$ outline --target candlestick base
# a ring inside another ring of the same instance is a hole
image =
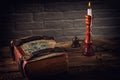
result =
[[[83,55],[87,56],[91,56],[95,55],[94,50],[92,46],[92,43],[85,43],[83,54]]]

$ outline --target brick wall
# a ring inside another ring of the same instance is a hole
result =
[[[81,39],[84,39],[85,35],[85,17],[84,17],[87,11],[86,12],[87,6],[87,0],[55,0],[57,1],[51,0],[24,0],[20,2],[20,1],[15,0],[11,1],[9,0],[7,1],[5,0],[5,2],[0,2],[1,6],[0,7],[0,43],[8,44],[8,42],[12,39],[21,38],[21,37],[37,35],[42,35],[53,36],[58,41],[64,41],[71,40],[72,37],[76,35],[77,36]],[[119,4],[116,3],[119,3],[114,1],[114,2],[107,0],[104,1],[100,0],[92,1],[92,5],[94,17],[93,22],[93,38],[107,38],[105,39],[112,38],[116,38],[120,37],[119,33],[120,31],[120,21],[119,23],[120,18],[119,14],[120,14]]]

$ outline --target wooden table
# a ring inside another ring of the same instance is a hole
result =
[[[97,47],[97,49],[94,56],[87,57],[82,55],[82,46],[81,47],[79,48],[71,48],[71,41],[61,42],[57,43],[58,45],[56,46],[60,46],[66,48],[69,53],[68,56],[69,64],[69,68],[68,75],[71,75],[67,77],[71,78],[72,79],[70,80],[74,80],[78,77],[74,76],[76,77],[74,78],[69,77],[75,75],[79,75],[80,78],[83,77],[89,76],[89,79],[92,76],[97,77],[95,76],[99,76],[100,79],[100,76],[104,78],[105,76],[109,77],[111,76],[110,74],[112,73],[112,76],[117,76],[118,74],[116,73],[120,73],[120,69],[119,71],[120,65],[120,57],[117,52],[114,51],[119,51],[119,45],[113,42],[101,40],[96,40],[96,42],[94,42],[94,48]],[[5,47],[3,47],[0,51],[1,55],[0,60],[0,80],[4,79],[9,80],[13,80],[17,79],[18,80],[22,80],[21,77],[22,77],[20,73],[19,71],[18,73],[18,66],[16,66],[14,61],[12,59],[10,53],[9,47],[7,46]],[[101,46],[103,47],[98,47]],[[115,47],[110,47],[113,46]],[[82,44],[81,42],[81,46]],[[79,78],[78,80],[80,80]],[[95,78],[94,80],[96,80]],[[116,45],[118,46],[115,46]]]

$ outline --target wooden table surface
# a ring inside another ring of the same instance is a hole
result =
[[[120,70],[119,71],[120,65],[120,56],[118,55],[116,55],[116,51],[114,54],[114,51],[111,51],[111,49],[114,50],[114,48],[109,45],[116,45],[112,43],[108,45],[105,45],[105,41],[102,42],[104,43],[100,43],[98,40],[96,43],[93,44],[99,44],[99,46],[107,46],[107,49],[105,49],[102,47],[97,47],[99,48],[95,51],[95,55],[93,56],[86,56],[82,55],[82,47],[76,48],[72,48],[70,47],[71,43],[71,41],[67,41],[69,42],[60,42],[56,44],[60,44],[56,46],[61,46],[67,49],[68,53],[69,69],[68,74],[73,75],[87,73],[95,72],[99,73],[106,72],[113,72],[118,73]],[[16,80],[16,78],[18,78],[17,80],[22,80],[21,77],[22,77],[19,71],[18,72],[18,67],[15,62],[15,60],[14,62],[11,56],[10,51],[10,50],[8,46],[1,48],[0,51],[1,54],[0,59],[0,80]],[[117,49],[119,48],[118,46],[114,46],[116,50]],[[11,78],[12,79],[5,79],[6,77]],[[110,41],[106,41],[107,44]],[[110,49],[110,51],[106,50],[109,49]],[[95,46],[94,47],[95,49]]]

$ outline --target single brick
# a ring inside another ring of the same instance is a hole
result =
[[[48,20],[59,20],[63,19],[63,13],[61,12],[45,12],[41,13],[35,13],[34,15],[34,19],[35,21]]]
[[[43,27],[43,22],[30,22],[32,23],[28,22],[26,23],[16,23],[16,30],[36,30],[44,28]]]
[[[64,29],[69,28],[73,28],[73,21],[69,20],[57,20],[55,21],[46,21],[45,23],[45,27],[43,28],[48,29],[61,29],[66,28]]]
[[[33,35],[40,35],[51,36],[55,37],[53,36],[62,36],[63,35],[63,31],[61,30],[53,29],[55,30],[48,29],[44,29],[46,30],[32,30]]]

